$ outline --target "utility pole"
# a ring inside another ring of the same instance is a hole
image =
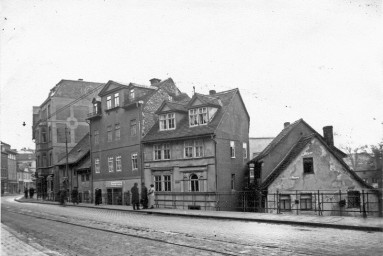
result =
[[[67,186],[66,179],[68,183],[69,182],[68,169],[68,152],[67,137],[67,125],[65,125],[65,137],[66,153],[66,176],[64,178],[64,187],[65,191],[67,188]]]

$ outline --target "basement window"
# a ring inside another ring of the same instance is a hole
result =
[[[310,158],[303,158],[303,166],[304,174],[310,174],[314,173],[313,163],[313,159],[312,157]]]

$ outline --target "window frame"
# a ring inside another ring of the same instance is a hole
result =
[[[115,93],[114,96],[114,107],[119,107],[120,106],[119,93]]]
[[[108,157],[108,171],[109,173],[114,172],[114,157],[112,156],[110,157]]]
[[[100,173],[100,159],[99,158],[95,158],[95,173]]]
[[[116,172],[121,172],[122,170],[122,162],[121,155],[117,155],[115,160],[116,162]]]
[[[201,192],[200,184],[200,180],[197,174],[193,173],[189,175],[189,191],[192,192]],[[193,177],[197,177],[196,179]]]
[[[131,156],[132,167],[132,171],[137,171],[138,169],[138,153],[132,153]]]
[[[137,134],[137,120],[135,119],[131,119],[130,122],[130,135],[132,136],[136,136]]]
[[[292,210],[291,207],[291,195],[287,194],[280,194],[279,197],[279,210],[281,211],[288,212]]]
[[[175,113],[168,113],[166,114],[161,114],[159,117],[159,127],[160,131],[176,130],[176,126]]]
[[[184,158],[193,158],[194,154],[194,140],[188,140],[184,141]],[[188,155],[191,154],[191,156]]]
[[[94,132],[94,144],[97,145],[99,144],[99,132],[100,131],[96,130]]]
[[[201,107],[197,108],[189,109],[188,113],[189,121],[189,127],[194,127],[198,126],[207,125],[209,121],[208,111],[207,107]]]
[[[119,123],[116,123],[115,126],[115,141],[117,141],[121,139],[121,127]]]
[[[106,100],[107,106],[106,110],[107,108],[107,110],[112,109],[112,97],[110,94],[109,96],[107,96]]]
[[[349,190],[351,191],[347,191],[347,208],[360,208],[361,206],[361,195],[360,191],[356,190]]]
[[[303,165],[303,174],[314,174],[314,161],[313,157],[303,157],[303,161],[302,159]]]
[[[235,141],[230,141],[230,157],[232,158],[236,158],[235,153]]]
[[[247,143],[245,142],[243,142],[243,158],[246,159],[248,158],[247,149]]]
[[[304,194],[300,194],[300,210],[306,211],[308,210],[312,210],[312,204],[313,202],[312,197],[312,193],[302,193]]]

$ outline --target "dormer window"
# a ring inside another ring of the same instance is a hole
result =
[[[107,96],[107,109],[111,109],[112,108],[111,101],[111,96]]]
[[[206,106],[201,108],[193,109],[189,110],[189,120],[190,126],[193,126],[206,125],[208,121],[207,110]]]
[[[170,114],[166,114],[160,115],[159,120],[160,118],[160,131],[167,130],[171,130],[175,129],[175,114],[173,113],[168,113]]]
[[[119,102],[120,104],[119,97],[119,93],[116,93],[114,96],[114,107],[118,107],[120,105]]]

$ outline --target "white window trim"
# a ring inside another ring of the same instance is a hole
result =
[[[153,175],[152,181],[153,179],[153,185],[154,183],[156,187],[156,182],[161,184],[161,190],[157,190],[157,187],[156,190],[157,191],[169,192],[173,191],[173,175],[169,173],[167,174],[161,174]],[[170,178],[170,190],[165,190],[165,176],[169,176]],[[160,177],[160,182],[156,181],[156,177]]]
[[[243,158],[246,159],[249,157],[246,155],[248,155],[247,150],[247,144],[245,141],[243,144]]]
[[[137,153],[133,153],[134,154],[131,154],[132,170],[134,171],[138,170],[138,155]],[[134,164],[135,162],[136,166],[135,168]]]
[[[111,96],[107,96],[107,110],[108,110],[112,108],[112,98],[111,100],[112,97]]]
[[[170,143],[164,143],[162,144],[157,144],[153,145],[153,159],[154,161],[171,160],[171,155],[172,157],[171,151],[171,147]],[[166,145],[168,145],[169,153],[169,158],[165,158],[165,151]],[[156,153],[156,149],[160,151],[160,158],[156,159],[157,154]]]
[[[194,127],[198,126],[207,125],[209,122],[209,116],[207,107],[201,107],[199,108],[189,109],[188,118],[189,116],[189,127]],[[204,123],[202,123],[201,124],[199,116],[203,114],[206,114],[206,122]],[[194,124],[191,123],[191,118],[192,114],[196,118],[197,122]],[[194,112],[193,113],[193,114],[190,113]]]
[[[122,163],[121,159],[122,160],[120,155],[118,156],[116,156],[116,172],[121,172],[122,170]]]
[[[116,93],[115,95],[114,93],[114,107],[118,107],[120,105],[119,94],[120,93]]]
[[[176,130],[176,122],[175,113],[169,113],[167,114],[163,114],[159,116],[159,125],[160,131]],[[174,126],[173,128],[169,128],[170,124],[170,120],[174,120]],[[164,127],[165,126],[167,127]]]
[[[99,162],[100,159],[99,158],[95,158],[95,173],[100,173],[100,160]]]
[[[114,172],[114,158],[112,157],[108,157],[108,171],[110,172]]]
[[[230,157],[232,158],[236,158],[235,153],[235,141],[230,141]]]

